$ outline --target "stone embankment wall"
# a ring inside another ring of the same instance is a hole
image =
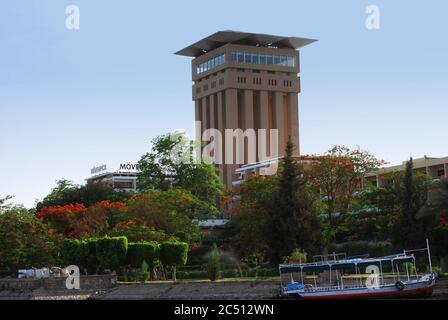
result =
[[[59,278],[29,279],[0,279],[0,291],[31,291],[40,289],[51,290],[66,290],[66,278],[61,277]],[[81,276],[80,281],[80,286],[81,290],[107,290],[113,287],[117,284],[117,280],[116,275],[94,275],[90,276]]]

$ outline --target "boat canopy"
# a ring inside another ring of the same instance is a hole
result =
[[[366,267],[372,265],[376,265],[399,264],[409,262],[414,262],[414,255],[400,255],[398,256],[393,256],[378,258],[356,259],[350,259],[334,261],[326,261],[314,263],[299,264],[279,265],[280,273],[309,272],[320,272],[328,270],[338,270],[351,268],[358,267]]]

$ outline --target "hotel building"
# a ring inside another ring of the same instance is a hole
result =
[[[299,49],[315,41],[311,39],[229,31],[220,31],[197,42],[177,52],[177,55],[192,57],[191,67],[193,84],[192,94],[195,105],[195,120],[201,122],[201,128],[195,130],[202,135],[205,130],[213,128],[222,133],[223,143],[218,152],[223,159],[227,158],[225,154],[225,144],[229,143],[224,136],[224,129],[240,130],[254,129],[257,134],[259,129],[267,129],[266,150],[266,157],[260,158],[258,147],[244,144],[244,163],[238,163],[234,144],[233,161],[219,164],[220,179],[230,188],[236,177],[235,172],[240,166],[247,163],[264,161],[272,157],[273,153],[271,149],[276,148],[279,152],[273,157],[283,157],[289,135],[296,147],[295,154],[299,155],[298,95],[301,90],[299,73],[300,69]],[[278,129],[278,140],[272,146],[268,135],[270,129]],[[255,159],[249,161],[248,152],[254,151]]]
[[[448,157],[438,158],[424,157],[424,158],[413,159],[414,172],[418,172],[426,174],[433,178],[435,180],[446,178],[448,175]],[[367,174],[365,180],[376,186],[381,187],[385,185],[387,179],[384,179],[384,175],[391,172],[398,171],[405,171],[407,161],[405,161],[400,165],[382,168],[374,172]]]

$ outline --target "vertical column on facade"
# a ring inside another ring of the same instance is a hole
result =
[[[222,143],[218,151],[217,158],[221,160],[221,164],[219,164],[219,173],[221,181],[224,181],[224,164],[223,166],[225,153],[224,152],[224,141],[225,137],[224,136],[225,118],[224,107],[223,92],[218,92],[217,95],[216,99],[217,121],[217,128],[219,131],[222,137]]]
[[[201,113],[202,115],[202,103],[201,99],[197,99],[196,101],[195,99],[195,121],[197,122],[201,122],[202,120]],[[202,129],[200,128],[195,128],[196,130],[196,132],[198,132],[202,133]],[[200,137],[195,137],[198,139],[200,139]]]
[[[209,109],[208,118],[208,125],[209,125],[208,129],[216,129],[215,118],[215,97],[213,94],[209,96],[209,100],[208,111]],[[209,140],[210,138],[209,142],[213,142],[211,140],[210,134],[208,137]],[[214,156],[214,151],[213,153],[208,156]]]
[[[217,125],[215,122],[216,114],[216,106],[215,95],[210,95],[209,98],[209,128],[214,129],[216,129]]]
[[[260,91],[259,96],[259,119],[260,121],[258,125],[260,130],[261,129],[266,129],[266,147],[265,145],[266,154],[268,155],[270,154],[269,133],[269,101],[268,92],[266,91]],[[259,158],[258,157],[257,161],[261,161],[265,159]],[[265,156],[263,153],[262,157]],[[257,137],[258,141],[259,137]]]
[[[225,116],[226,122],[225,129],[233,129],[233,130],[238,128],[238,100],[237,89],[225,89]],[[226,165],[226,175],[225,182],[228,187],[231,187],[233,179],[234,173],[237,167],[236,162],[236,156],[235,158],[236,150],[235,141],[229,141],[228,142],[226,138],[225,145],[226,150],[227,148],[225,161]],[[233,144],[233,149],[229,149],[230,144]],[[227,150],[230,154],[227,154]]]
[[[210,127],[209,122],[209,118],[208,113],[209,115],[208,101],[208,97],[206,96],[201,99],[202,109],[201,107],[202,112],[201,117],[202,117],[202,121],[201,142],[202,146],[201,150],[202,150],[204,145],[204,140],[206,143],[209,139],[209,137],[203,133]]]
[[[444,177],[447,178],[448,178],[448,163],[444,163]]]
[[[243,131],[250,129],[250,131],[255,130],[254,111],[254,99],[252,90],[244,90],[244,107],[243,111],[244,115]],[[245,142],[244,152],[245,162],[248,163],[252,162],[256,162],[256,136],[255,139],[248,139]]]
[[[202,100],[202,130],[204,131],[209,128],[209,124],[208,109],[208,102],[207,104],[208,97],[203,97]]]
[[[295,154],[300,155],[300,149],[299,130],[298,132],[299,124],[298,99],[298,94],[296,93],[289,93],[288,95],[289,100],[288,98],[289,103],[288,104],[289,110],[288,114],[289,122],[288,135],[291,136],[292,142],[294,144],[295,148]]]
[[[285,141],[285,134],[284,127],[285,129],[284,116],[285,108],[284,103],[283,92],[275,92],[274,95],[274,126],[278,131],[278,155],[283,157],[286,145]]]

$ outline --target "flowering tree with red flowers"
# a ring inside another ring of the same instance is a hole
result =
[[[328,216],[328,229],[327,227],[325,238],[330,239],[334,237],[335,229],[339,221],[348,210],[351,202],[353,200],[355,191],[360,188],[367,173],[376,170],[385,162],[377,159],[368,152],[360,149],[353,149],[343,146],[335,146],[323,155],[315,158],[311,163],[307,172],[311,180],[315,187],[324,197],[325,210]]]
[[[70,204],[62,206],[53,206],[45,207],[36,213],[36,217],[49,225],[59,233],[67,237],[75,238],[91,236],[99,236],[104,235],[106,231],[110,229],[121,220],[125,219],[124,215],[128,209],[124,203],[118,202],[103,201],[95,204],[87,208],[82,204]]]
[[[89,234],[95,236],[101,236],[105,234],[116,225],[121,222],[129,219],[127,212],[128,208],[124,203],[120,202],[111,202],[108,200],[97,203],[89,207],[82,222],[86,223],[89,229]]]
[[[45,223],[49,225],[59,233],[64,235],[68,237],[77,237],[83,235],[86,231],[86,226],[82,226],[82,230],[78,229],[80,224],[75,220],[81,221],[84,219],[87,209],[83,204],[68,204],[70,205],[59,206],[43,207],[40,211],[36,213],[36,218],[40,219]]]

